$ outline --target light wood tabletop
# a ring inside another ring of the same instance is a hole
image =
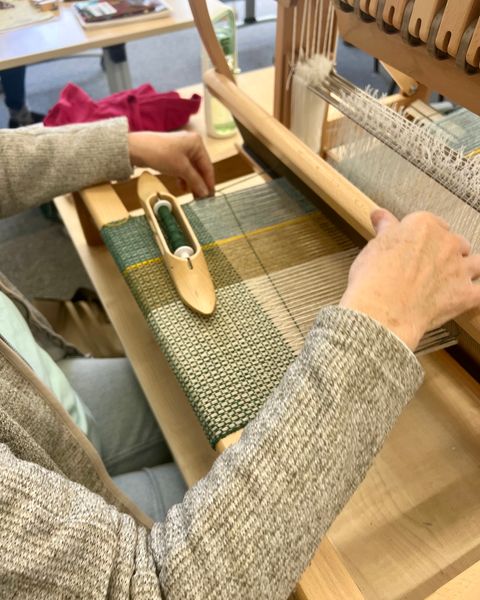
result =
[[[172,10],[170,16],[133,23],[87,29],[83,28],[74,13],[72,5],[68,3],[61,3],[58,17],[45,22],[0,33],[0,69],[30,64],[73,54],[94,48],[102,48],[162,33],[193,27],[193,19],[187,0],[167,0]],[[213,7],[222,4],[216,0],[210,0],[209,5]]]
[[[72,5],[68,3],[61,3],[58,17],[26,27],[0,32],[0,70],[59,58],[92,49],[109,47],[146,37],[187,28],[194,26],[193,19],[187,0],[167,0],[172,10],[170,16],[132,23],[94,28],[84,29],[75,15]],[[209,7],[213,10],[223,5],[217,0],[209,0]],[[158,57],[159,69],[161,64],[161,57]]]

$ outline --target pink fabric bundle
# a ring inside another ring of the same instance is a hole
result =
[[[195,93],[190,99],[182,99],[177,92],[159,93],[149,84],[145,84],[135,89],[116,93],[97,102],[93,101],[87,93],[75,84],[69,83],[61,92],[59,101],[50,110],[44,120],[45,126],[58,126],[67,124],[88,122],[120,116],[127,116],[129,123],[130,131],[169,131],[177,129],[186,124],[190,116],[198,111],[201,101],[201,97]]]

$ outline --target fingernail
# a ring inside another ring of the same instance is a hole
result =
[[[200,188],[200,196],[204,198],[209,196],[209,191],[207,187],[203,185]]]

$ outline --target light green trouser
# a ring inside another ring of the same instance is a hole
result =
[[[58,364],[79,396],[91,411],[94,421],[92,440],[97,447],[108,470],[117,485],[138,504],[141,509],[157,521],[163,520],[168,510],[172,505],[181,501],[186,490],[185,484],[145,398],[127,358],[71,358],[62,360]]]

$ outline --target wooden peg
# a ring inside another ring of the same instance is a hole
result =
[[[360,0],[360,9],[365,13],[369,15],[373,18],[375,18],[377,13],[378,5],[378,0]]]
[[[409,32],[413,37],[418,38],[425,43],[427,43],[432,23],[436,15],[445,7],[447,0],[416,0],[413,9],[409,25]]]
[[[466,62],[470,65],[475,68],[480,68],[480,18],[476,24],[473,34],[466,56]]]
[[[462,38],[466,30],[471,23],[480,16],[480,0],[448,0],[446,5],[444,14],[435,42],[436,46],[440,51],[448,53],[451,57],[456,57]]]
[[[391,26],[398,30],[402,29],[401,28],[402,22],[406,6],[409,0],[386,0],[383,11],[383,20],[386,24]]]
[[[398,86],[401,94],[405,96],[410,97],[418,93],[420,87],[418,82],[413,78],[407,75],[383,62],[382,61],[382,65],[392,78]]]
[[[181,299],[188,307],[202,315],[210,315],[215,311],[216,299],[215,290],[202,249],[177,199],[171,195],[161,181],[152,174],[145,172],[138,178],[137,187],[138,196],[145,211],[145,215],[149,224],[173,282]],[[172,213],[180,226],[194,253],[187,258],[176,256],[170,249],[166,239],[158,223],[153,207],[159,199],[167,199],[172,208]]]

